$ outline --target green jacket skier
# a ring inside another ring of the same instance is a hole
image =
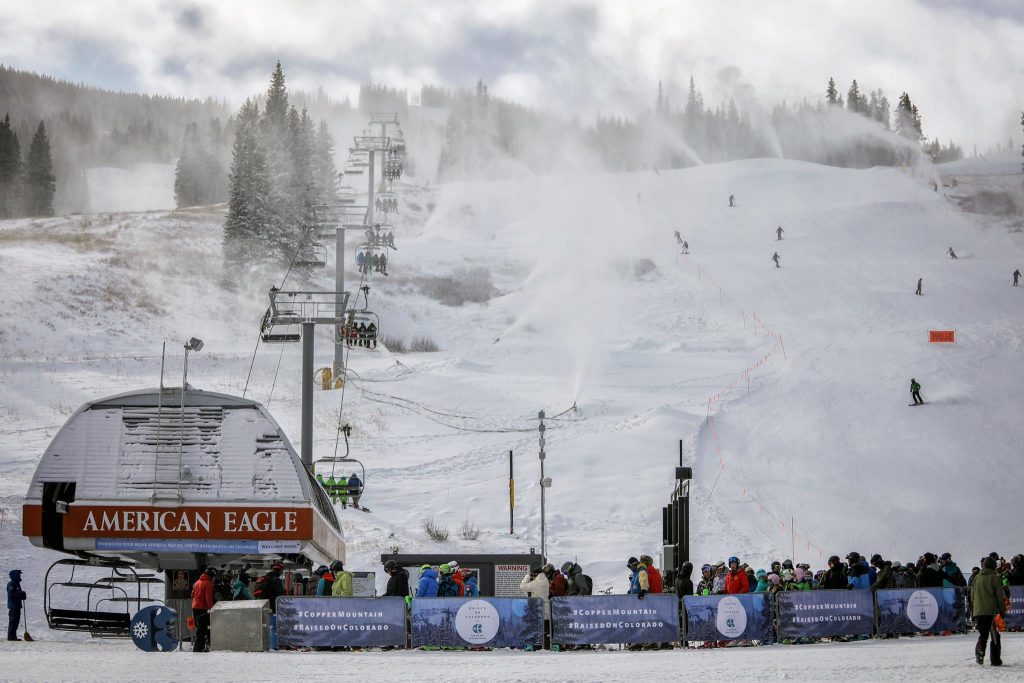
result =
[[[923,404],[924,403],[923,399],[920,394],[921,386],[913,377],[911,380],[911,385],[910,389],[912,396],[914,402],[913,405]]]

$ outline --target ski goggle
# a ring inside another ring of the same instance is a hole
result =
[[[703,564],[701,570],[703,572],[709,572],[712,570],[712,566],[709,564]]]

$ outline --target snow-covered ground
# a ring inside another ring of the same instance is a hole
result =
[[[340,511],[349,544],[350,569],[378,569],[380,552],[527,551],[540,546],[536,413],[549,415],[546,450],[548,555],[555,563],[577,558],[601,589],[625,590],[626,557],[657,551],[681,439],[685,463],[695,468],[692,555],[697,563],[738,555],[757,566],[788,555],[822,569],[829,554],[857,550],[907,561],[927,550],[952,552],[966,570],[991,549],[1009,555],[1024,549],[1024,535],[1012,507],[1024,479],[1021,342],[1024,337],[1024,287],[1010,287],[1010,273],[1024,264],[1022,237],[985,216],[964,213],[921,175],[894,169],[847,170],[779,160],[756,160],[657,173],[557,176],[501,182],[398,187],[402,202],[389,277],[371,279],[370,308],[381,315],[383,336],[431,338],[441,349],[434,353],[351,352],[354,379],[345,391],[316,392],[316,456],[332,455],[339,409],[354,429],[351,449],[368,468],[364,503],[373,512]],[[43,572],[55,555],[32,548],[20,536],[20,504],[35,464],[64,419],[84,400],[158,384],[161,340],[169,340],[168,376],[180,375],[181,342],[194,334],[207,343],[190,361],[190,383],[207,390],[243,392],[268,288],[283,272],[259,269],[228,279],[220,261],[220,212],[208,209],[0,222],[0,270],[5,282],[0,309],[0,455],[0,567],[26,569],[31,631],[46,632],[38,600]],[[858,651],[884,651],[897,678],[908,661],[926,667],[969,658],[969,646],[901,642],[719,653],[606,655],[600,667],[679,666],[708,661],[752,672],[761,660],[805,674],[839,656],[867,676],[875,662]],[[299,348],[260,346],[248,387],[298,442]],[[508,450],[514,451],[516,476],[515,534],[508,534]],[[453,532],[446,544],[427,541],[420,524],[431,515]],[[909,408],[909,378],[920,380],[928,406]],[[929,329],[956,329],[955,345],[928,344]],[[326,330],[318,340],[318,366],[329,365],[332,351]],[[476,541],[458,539],[457,527],[468,520],[482,531]],[[274,655],[267,667],[318,665]],[[487,300],[453,307],[437,300],[444,297]],[[690,243],[690,255],[678,255],[674,230]],[[913,295],[917,278],[923,278],[923,298]],[[565,677],[588,678],[567,664]],[[544,656],[523,663],[568,661]]]
[[[974,637],[915,638],[797,646],[778,645],[767,647],[637,652],[619,651],[567,652],[563,653],[504,651],[482,652],[352,652],[346,653],[278,652],[270,654],[214,653],[196,655],[186,652],[144,654],[129,642],[55,643],[0,643],[0,677],[9,681],[67,680],[84,681],[243,680],[250,681],[344,681],[389,680],[464,681],[638,681],[693,679],[716,681],[738,681],[771,679],[809,681],[926,681],[1021,680],[1020,652],[1024,649],[1024,635],[1004,634],[1004,667],[977,666],[972,657]],[[44,660],[45,674],[39,669]]]

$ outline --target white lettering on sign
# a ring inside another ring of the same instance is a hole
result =
[[[82,530],[99,533],[124,532],[209,532],[212,512],[208,510],[106,510],[86,512]],[[250,511],[226,510],[221,513],[223,521],[222,529],[228,533],[295,533],[299,527],[298,513],[293,510],[256,510]]]
[[[85,521],[82,527],[83,531],[106,532],[189,532],[202,530],[210,532],[210,512],[149,511],[145,510],[101,511],[98,521],[95,513],[91,510],[87,512]]]
[[[228,511],[224,513],[224,530],[229,533],[256,532],[293,532],[297,530],[297,514],[293,511],[271,511],[263,510],[252,513],[246,512],[239,513]]]

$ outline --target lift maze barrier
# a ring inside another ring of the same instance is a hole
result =
[[[399,597],[371,598],[283,597],[277,600],[277,635],[279,646],[294,647],[406,647],[406,601]]]
[[[775,633],[774,614],[774,604],[767,593],[746,593],[733,595],[685,596],[683,602],[686,620],[683,638],[688,641],[703,641],[752,640],[767,643],[773,642]]]
[[[429,647],[542,648],[544,640],[544,606],[541,598],[418,598],[413,601],[411,619],[411,641],[413,647]]]
[[[778,635],[779,639],[815,637],[833,637],[871,635],[874,628],[874,601],[872,592],[864,590],[810,590],[806,591],[788,591],[777,594]]]
[[[1010,608],[1004,616],[1004,620],[1007,628],[1015,630],[1024,630],[1024,586],[1010,586]]]
[[[912,634],[926,632],[936,633],[961,631],[966,628],[967,618],[965,595],[965,590],[960,587],[946,588],[894,589],[878,590],[876,596],[878,608],[878,632],[884,634]]]
[[[679,619],[678,600],[674,594],[648,594],[643,600],[634,595],[567,597],[551,598],[552,642],[559,645],[610,644],[651,644],[679,641]]]

